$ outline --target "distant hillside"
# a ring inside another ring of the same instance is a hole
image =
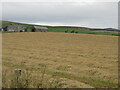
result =
[[[120,33],[120,30],[119,29],[111,28],[106,28],[102,29],[98,28],[95,28],[90,30],[97,30],[110,31],[119,31]]]
[[[13,23],[16,24],[23,25],[27,27],[34,26],[42,26],[56,28],[68,28],[75,29],[88,30],[99,30],[112,31],[119,31],[119,29],[111,28],[103,28],[105,29],[97,28],[93,28],[83,27],[69,26],[49,26],[41,25],[29,24],[16,22],[6,21],[0,21],[0,28],[4,28],[9,25]]]
[[[48,28],[48,32],[58,32],[73,33],[80,33],[95,34],[110,35],[119,35],[120,33],[117,32],[120,32],[120,30],[112,28],[107,28],[103,29],[99,28],[93,28],[83,27],[69,26],[48,26],[42,25],[28,24],[16,22],[6,21],[0,21],[0,28],[5,28],[12,24],[22,25],[23,26],[27,28],[27,32],[31,32],[32,27],[35,26],[43,26]]]
[[[12,24],[16,24],[23,25],[27,27],[34,26],[41,26],[43,25],[39,25],[29,24],[21,23],[8,21],[0,21],[1,22],[0,25],[1,27],[0,28],[4,28],[9,25]],[[2,25],[1,26],[1,24],[2,24]]]

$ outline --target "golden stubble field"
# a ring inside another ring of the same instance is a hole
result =
[[[49,32],[25,32],[21,33],[3,33],[2,36],[2,47],[3,53],[2,51],[3,60],[2,58],[3,64],[3,74],[7,73],[6,79],[10,81],[9,77],[10,78],[9,74],[11,70],[11,73],[14,69],[18,68],[23,70],[27,68],[31,73],[32,74],[36,74],[35,78],[40,78],[38,72],[42,70],[41,67],[45,66],[46,67],[46,71],[44,72],[46,76],[54,76],[64,81],[64,85],[61,86],[64,87],[82,88],[103,87],[117,87],[118,77],[118,37],[116,36],[101,35],[85,34],[62,33]],[[3,80],[3,87],[10,87],[9,84],[4,83],[7,81]],[[34,87],[30,85],[29,87]],[[31,81],[34,81],[34,77],[33,80]]]

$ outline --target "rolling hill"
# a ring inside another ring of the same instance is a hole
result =
[[[80,33],[95,34],[110,35],[118,35],[116,36],[120,35],[119,30],[120,32],[120,30],[112,28],[107,28],[103,29],[99,28],[95,29],[97,28],[80,27],[70,26],[50,26],[42,25],[28,24],[16,22],[6,21],[0,21],[0,28],[5,28],[9,26],[10,24],[14,24],[21,25],[27,27],[27,32],[31,32],[31,28],[34,26],[43,26],[48,28],[49,32],[58,32],[73,33]]]

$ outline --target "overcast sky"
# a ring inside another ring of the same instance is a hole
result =
[[[7,0],[3,0],[5,1],[2,1],[2,18],[3,20],[14,21],[19,22],[36,24],[43,25],[69,25],[86,27],[97,28],[118,28],[118,5],[117,0],[115,1],[117,2],[97,2],[94,0],[89,0],[91,1],[85,0],[81,0],[81,2],[77,0],[72,0],[60,1],[61,0],[54,1],[52,0],[52,2],[49,0],[50,1],[46,0],[40,2],[37,0],[36,1],[38,2],[32,2],[36,0],[31,0],[24,2],[21,0],[23,2],[17,2],[20,0],[11,0],[15,2],[8,2]]]

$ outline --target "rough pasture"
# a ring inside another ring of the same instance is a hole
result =
[[[3,64],[3,74],[5,74],[4,70],[5,71],[9,71],[6,73],[8,73],[6,77],[9,78],[11,77],[10,74],[14,69],[18,68],[23,70],[26,69],[33,74],[32,72],[34,72],[35,77],[36,77],[40,78],[38,72],[43,70],[44,65],[46,67],[46,71],[44,72],[46,77],[46,79],[51,76],[57,76],[56,80],[60,80],[64,81],[63,87],[85,88],[90,87],[117,87],[118,75],[118,50],[118,36],[99,35],[85,34],[64,33],[50,32],[43,33],[41,32],[26,32],[22,33],[4,33],[3,36],[2,41],[3,39],[2,45],[3,53],[2,51],[3,60],[2,58]],[[9,83],[5,84],[5,81],[3,84],[4,87],[9,87]],[[36,80],[33,76],[32,81]],[[33,85],[28,86],[33,88]]]

